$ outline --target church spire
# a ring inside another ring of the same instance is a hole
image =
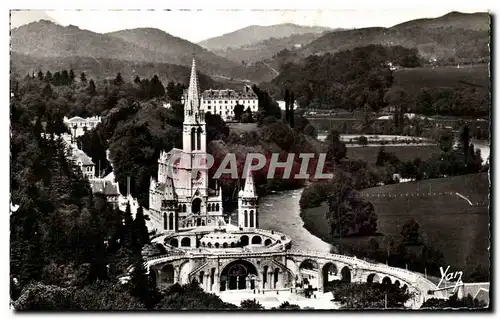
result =
[[[248,198],[249,197],[256,197],[255,185],[253,179],[253,175],[251,171],[250,170],[247,174],[243,191],[243,196]]]
[[[196,64],[194,56],[193,57],[192,65],[188,92],[187,101],[185,107],[185,109],[192,112],[192,113],[188,115],[191,115],[195,113],[198,112],[200,103],[199,102],[198,81],[196,71]]]

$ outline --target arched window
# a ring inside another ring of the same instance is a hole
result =
[[[244,213],[244,227],[248,227],[248,217],[247,210],[245,210]]]
[[[215,211],[218,212],[219,212],[219,204],[216,204]]]
[[[167,215],[165,212],[163,215],[164,226],[164,230],[168,230],[168,226],[167,221],[168,223]]]
[[[184,203],[182,206],[182,212],[186,212],[187,210],[186,206]]]
[[[197,131],[197,150],[201,150],[201,135],[202,131],[201,128],[198,128]]]
[[[250,218],[249,216],[250,222],[250,227],[254,227],[254,214],[253,210],[250,210]]]
[[[174,228],[174,214],[172,213],[170,213],[169,218],[168,224],[169,226],[169,230],[173,230]]]
[[[212,209],[212,204],[208,204],[207,207],[207,211],[210,212],[212,211],[211,207]]]
[[[196,129],[194,128],[192,128],[191,133],[191,149],[192,151],[195,150],[195,139]]]

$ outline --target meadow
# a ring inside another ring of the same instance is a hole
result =
[[[423,160],[427,160],[433,156],[441,153],[440,149],[435,145],[419,145],[397,146],[392,146],[389,144],[384,146],[386,152],[394,153],[401,161],[407,161],[412,160],[418,157]],[[363,160],[370,164],[375,165],[380,147],[361,147],[358,146],[354,147],[347,147],[347,158],[355,160]]]
[[[370,238],[375,238],[384,246],[389,237],[396,237],[400,236],[402,224],[411,219],[415,219],[419,224],[423,242],[436,248],[443,253],[446,266],[450,265],[453,270],[465,267],[468,256],[484,267],[489,268],[489,208],[488,203],[489,181],[487,172],[446,178],[425,180],[417,182],[389,185],[366,189],[361,192],[362,196],[372,203],[378,216],[378,233],[383,236],[367,237],[354,237],[342,239],[342,246],[347,247],[367,247]],[[325,222],[326,202],[319,207],[303,210],[301,216],[307,229],[317,236],[328,242],[332,242],[329,227]],[[456,193],[460,194],[468,199],[472,204],[460,197]],[[339,239],[333,239],[339,245]]]
[[[481,64],[472,66],[465,66],[458,68],[456,66],[434,67],[425,67],[401,69],[394,72],[394,86],[400,86],[406,91],[412,93],[418,93],[422,87],[434,88],[439,87],[459,88],[474,87],[480,89],[489,90],[489,68],[487,64]]]

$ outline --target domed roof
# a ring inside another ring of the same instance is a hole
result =
[[[200,241],[201,245],[205,247],[214,248],[223,248],[236,247],[239,242],[239,236],[232,233],[228,233],[224,231],[220,230],[216,230],[203,236]]]

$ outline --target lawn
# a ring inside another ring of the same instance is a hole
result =
[[[238,133],[248,132],[252,131],[256,131],[258,130],[257,125],[256,123],[228,123],[228,125],[231,131]]]
[[[363,196],[372,203],[378,216],[378,230],[385,235],[399,235],[404,222],[413,218],[419,223],[424,240],[444,253],[445,261],[453,267],[464,267],[467,256],[471,255],[483,265],[488,266],[489,228],[489,211],[488,204],[489,182],[487,173],[482,173],[438,179],[426,180],[413,183],[405,183],[372,188],[362,191]],[[474,205],[473,207],[465,200],[453,193],[459,193],[469,199]],[[450,192],[454,195],[443,194]]]
[[[476,87],[477,89],[488,90],[490,78],[487,63],[474,66],[457,68],[456,66],[438,67],[434,68],[428,67],[402,69],[394,72],[394,86],[400,86],[408,92],[416,93],[423,87],[433,88],[438,87],[461,88]]]
[[[444,268],[450,265],[450,269],[459,269],[465,266],[466,259],[469,255],[486,268],[489,266],[489,210],[488,205],[489,181],[487,172],[439,179],[426,180],[412,183],[403,183],[372,188],[361,191],[362,196],[372,203],[378,216],[378,232],[385,236],[399,236],[403,225],[407,220],[414,219],[419,223],[423,240],[443,253],[446,264]],[[330,242],[329,230],[324,215],[327,208],[325,203],[320,207],[304,210],[301,215],[307,229],[322,239]],[[342,240],[342,244],[346,246],[366,247],[370,237],[356,237]],[[459,193],[469,199],[473,205],[455,194]],[[377,240],[384,244],[384,237],[376,236]]]
[[[390,144],[384,146],[386,151],[393,153],[402,161],[412,160],[419,157],[423,160],[427,160],[434,155],[440,154],[440,150],[437,146],[433,145],[420,145],[398,146],[391,146]],[[377,157],[380,147],[347,147],[347,157],[350,159],[360,159],[372,164],[376,164]]]

